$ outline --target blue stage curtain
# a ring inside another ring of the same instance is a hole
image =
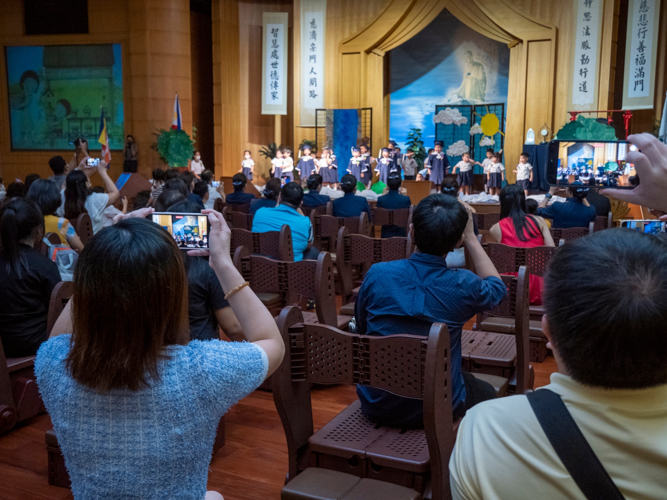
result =
[[[351,148],[357,145],[359,119],[359,114],[357,109],[334,109],[333,132],[333,144],[332,148],[338,160],[338,171],[339,179],[346,174],[347,165],[351,156]]]

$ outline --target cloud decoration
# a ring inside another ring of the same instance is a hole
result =
[[[457,126],[468,123],[468,118],[464,117],[458,109],[459,108],[452,108],[448,107],[443,110],[439,111],[434,117],[434,123],[442,123],[446,125],[456,124]]]
[[[494,139],[493,139],[490,137],[486,136],[480,141],[479,145],[482,146],[493,146],[495,143]]]
[[[446,154],[451,157],[461,156],[465,153],[469,152],[469,148],[467,144],[463,140],[459,140],[448,147],[446,151]]]
[[[482,134],[482,130],[480,125],[477,123],[476,123],[470,128],[469,133],[471,136],[476,135]]]

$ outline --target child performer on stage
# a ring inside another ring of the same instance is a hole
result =
[[[253,179],[254,166],[255,164],[251,156],[251,152],[248,150],[244,150],[244,159],[242,162],[242,168],[237,172],[243,173],[246,177],[248,181],[252,181]]]
[[[415,152],[409,149],[408,149],[405,156],[402,161],[401,164],[404,174],[405,180],[415,180],[415,176],[417,171],[418,165],[414,158]]]
[[[386,184],[388,175],[391,171],[396,171],[397,169],[396,165],[393,160],[390,156],[391,154],[389,148],[385,148],[381,150],[382,158],[378,162],[374,171],[378,173],[380,182],[382,182]]]
[[[529,194],[529,189],[533,179],[533,167],[528,163],[529,155],[524,152],[520,155],[520,161],[513,173],[517,174],[517,183],[521,186],[524,191],[526,198]]]
[[[504,172],[505,168],[500,161],[500,153],[494,153],[492,157],[493,163],[488,167],[489,172],[487,175],[487,183],[490,190],[490,195],[499,195],[501,190],[504,179]]]
[[[466,195],[470,195],[473,182],[473,167],[476,162],[471,160],[469,152],[462,155],[462,160],[454,166],[452,173],[455,173],[458,168],[459,172],[457,178],[457,182],[461,188],[461,192]]]
[[[362,181],[362,169],[365,164],[363,159],[361,157],[360,148],[352,148],[352,158],[350,158],[347,169],[347,172],[352,175],[357,179],[357,183]]]
[[[447,156],[442,152],[443,142],[441,141],[435,141],[434,148],[434,153],[428,156],[428,157],[425,161],[425,165],[429,171],[429,180],[436,184],[436,189],[438,189],[448,171],[450,165]]]
[[[302,148],[303,155],[300,159],[295,169],[300,175],[302,182],[306,182],[305,181],[311,174],[316,173],[316,161],[311,155],[311,147],[305,144]]]
[[[271,160],[272,166],[271,173],[271,177],[280,179],[282,178],[283,158],[282,151],[277,149],[275,158]]]
[[[283,158],[283,162],[282,173],[285,183],[292,182],[294,181],[294,164],[293,159],[291,156],[292,153],[290,149],[286,148],[282,150]]]
[[[338,183],[338,174],[337,161],[334,154],[332,159],[332,152],[330,148],[325,148],[322,153],[321,158],[318,162],[318,172],[322,177],[323,185],[328,185],[330,186]]]
[[[492,158],[494,151],[491,147],[486,152],[486,159],[481,163],[476,161],[475,163],[483,168],[483,173],[485,181],[484,188],[485,193],[489,193],[488,183],[487,185],[488,170],[489,166],[493,163]]]
[[[370,154],[367,144],[362,144],[359,148],[361,155],[363,165],[361,169],[361,182],[368,187],[371,183],[373,175],[371,164],[376,161]]]

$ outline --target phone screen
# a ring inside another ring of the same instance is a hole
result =
[[[100,163],[100,159],[96,158],[88,158],[87,161],[87,166],[94,167],[98,167]]]
[[[183,249],[189,249],[208,248],[209,224],[207,215],[185,213],[152,213],[152,221],[162,227],[170,233],[179,247]]]
[[[665,232],[665,223],[658,220],[626,220],[621,222],[621,226],[624,227],[648,234],[657,234]]]
[[[633,189],[639,182],[634,166],[626,161],[626,154],[636,148],[627,141],[563,141],[553,140],[549,145],[547,176],[548,183],[553,186],[577,186],[584,185],[595,188]]]

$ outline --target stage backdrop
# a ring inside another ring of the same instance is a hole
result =
[[[405,151],[406,139],[411,128],[422,128],[426,150],[433,146],[436,128],[434,122],[436,107],[442,105],[452,109],[439,118],[439,122],[456,126],[466,125],[478,143],[484,139],[483,148],[489,147],[500,148],[499,144],[489,144],[490,138],[485,138],[474,124],[480,124],[481,116],[473,115],[472,122],[462,123],[456,105],[507,104],[509,65],[509,48],[504,44],[488,38],[467,27],[445,9],[422,31],[405,43],[390,51],[391,102],[390,107],[390,137]],[[445,150],[454,144],[445,143]],[[499,129],[505,130],[502,122]]]
[[[96,45],[42,46],[6,46],[6,55],[10,110],[12,150],[59,149],[70,149],[69,142],[81,136],[87,137],[91,149],[100,149],[98,139],[102,106],[104,110],[111,149],[122,149],[124,142],[124,127],[121,49],[121,44],[102,44]]]

